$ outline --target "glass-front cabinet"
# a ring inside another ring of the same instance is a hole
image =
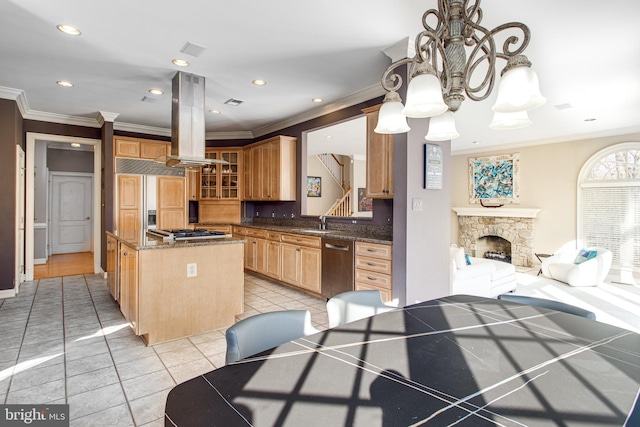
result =
[[[219,199],[240,200],[239,186],[241,150],[208,150],[204,153],[207,159],[223,160],[229,163],[225,164],[214,164],[202,167],[200,171],[201,173],[200,199]]]

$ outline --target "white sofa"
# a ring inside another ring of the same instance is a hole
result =
[[[604,281],[609,272],[612,262],[612,252],[608,249],[596,247],[569,250],[563,249],[550,257],[543,259],[541,269],[544,276],[563,282],[575,287],[581,287],[596,286]],[[580,253],[585,250],[597,252],[595,257],[580,263],[576,265],[576,259]]]
[[[511,264],[499,261],[481,258],[469,257],[471,264],[467,265],[463,248],[452,247],[450,252],[451,284],[452,294],[464,294],[492,298],[496,298],[502,294],[514,291],[517,284],[515,266]]]

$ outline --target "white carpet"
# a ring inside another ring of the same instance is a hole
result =
[[[537,271],[531,271],[524,273],[516,273],[518,285],[514,293],[560,301],[589,310],[595,313],[598,321],[627,329],[640,333],[640,286],[634,285],[626,285],[614,283],[603,283],[595,287],[575,287],[541,276],[536,276]]]

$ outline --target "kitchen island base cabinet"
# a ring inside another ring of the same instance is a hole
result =
[[[242,313],[244,304],[243,244],[231,244],[209,245],[159,249],[135,250],[123,244],[123,251],[134,252],[125,256],[121,251],[121,310],[132,326],[137,335],[141,335],[148,345],[164,342],[227,327],[235,323],[235,316]],[[193,264],[196,265],[194,277],[186,277],[194,273]]]

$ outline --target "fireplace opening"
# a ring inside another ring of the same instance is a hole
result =
[[[489,259],[496,260],[508,263],[511,263],[511,243],[502,237],[490,235],[479,238],[476,243],[476,257],[481,257]]]

